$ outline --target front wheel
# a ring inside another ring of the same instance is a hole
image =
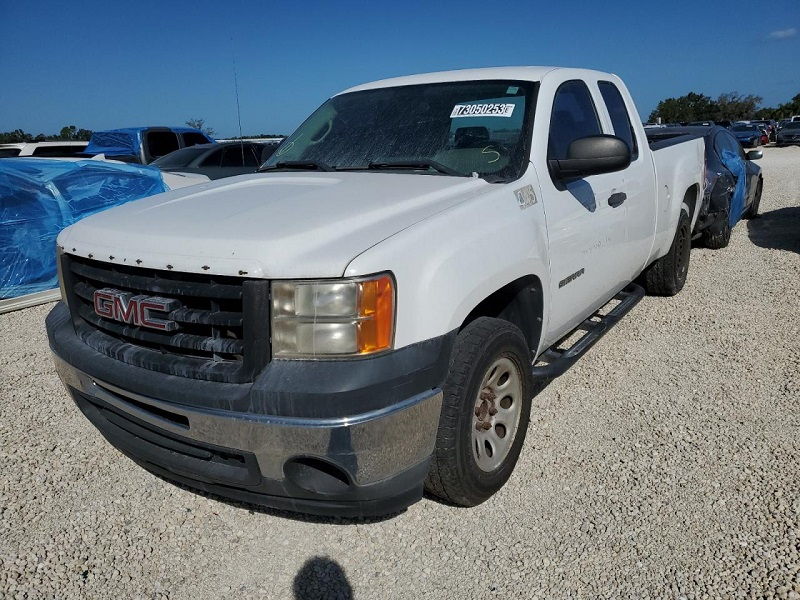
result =
[[[711,249],[721,249],[727,247],[730,241],[732,231],[730,224],[728,211],[725,211],[721,223],[713,225],[702,232],[702,242],[705,247]]]
[[[751,204],[745,212],[743,216],[746,219],[754,219],[759,215],[760,203],[761,198],[762,194],[763,180],[759,179],[757,186],[756,192],[753,200]]]
[[[506,321],[481,316],[459,332],[453,352],[453,359],[444,387],[443,402],[435,449],[425,486],[429,492],[447,501],[464,506],[474,506],[488,499],[504,485],[516,465],[527,431],[533,389],[532,358],[525,339],[519,328]]]

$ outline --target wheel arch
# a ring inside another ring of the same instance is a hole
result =
[[[489,317],[501,319],[509,322],[520,328],[533,355],[537,354],[543,330],[544,298],[542,282],[536,275],[528,274],[512,281],[491,293],[475,305],[467,315],[459,327],[459,331],[480,317]]]
[[[697,208],[700,197],[700,185],[694,182],[686,191],[683,198],[683,201],[689,209],[689,215],[692,227],[694,229],[698,216],[698,212]]]

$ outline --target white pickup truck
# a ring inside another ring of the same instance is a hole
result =
[[[648,145],[637,111],[623,82],[613,74],[570,68],[518,67],[443,72],[386,80],[355,87],[330,98],[285,141],[259,172],[142,199],[87,218],[61,232],[58,245],[63,300],[49,314],[46,325],[59,374],[80,409],[113,445],[150,471],[193,488],[262,505],[322,514],[373,515],[398,511],[421,498],[423,488],[452,503],[471,506],[490,498],[509,478],[524,442],[535,381],[560,375],[646,292],[671,296],[682,289],[689,264],[690,236],[704,177],[704,140],[684,137]]]

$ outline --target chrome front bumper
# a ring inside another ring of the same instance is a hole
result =
[[[177,444],[188,441],[254,455],[260,476],[239,486],[241,494],[225,492],[232,486],[231,481],[216,481],[204,473],[193,473],[190,467],[175,468],[152,459],[152,447],[146,458],[138,455],[135,443],[126,439],[124,444],[118,444],[93,420],[106,438],[139,463],[163,475],[208,491],[272,506],[294,508],[305,511],[343,514],[347,512],[336,509],[319,511],[314,508],[317,501],[337,505],[378,501],[396,493],[406,493],[409,482],[413,480],[414,497],[421,496],[422,480],[434,447],[442,399],[441,389],[430,390],[382,409],[341,418],[298,418],[190,407],[137,394],[98,380],[74,367],[55,354],[56,371],[77,402],[83,397],[117,420],[131,418],[132,428],[145,433],[145,441],[162,433]],[[347,474],[348,486],[340,492],[298,487],[287,475],[287,464],[299,458],[320,459]],[[401,478],[400,489],[390,484],[393,477],[415,471],[414,477]],[[270,501],[276,497],[289,498],[290,502]],[[358,509],[350,512],[361,515],[364,511]]]

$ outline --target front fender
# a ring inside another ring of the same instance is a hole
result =
[[[349,264],[344,275],[354,276],[389,270],[393,272],[397,281],[397,315],[395,333],[395,347],[399,348],[444,334],[460,327],[467,316],[480,302],[505,285],[523,276],[536,275],[543,284],[544,315],[548,314],[549,286],[546,233],[541,202],[522,210],[512,190],[522,186],[524,181],[495,186],[486,193],[449,209],[404,230],[362,253]]]

